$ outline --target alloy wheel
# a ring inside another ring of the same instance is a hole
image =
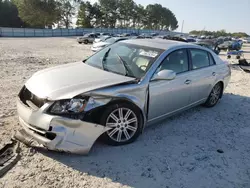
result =
[[[217,86],[216,84],[212,90],[209,101],[210,101],[211,106],[212,105],[216,104],[220,97],[221,92],[221,88],[220,84],[217,84]]]
[[[133,137],[136,132],[138,128],[138,120],[136,114],[131,110],[127,108],[118,108],[111,112],[108,117],[106,122],[106,126],[111,128],[113,128],[108,131],[107,130],[107,135],[113,140],[117,142],[125,142],[129,140]]]

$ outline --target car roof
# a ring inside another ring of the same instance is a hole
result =
[[[175,41],[173,40],[169,40],[157,38],[158,39],[131,39],[123,41],[121,42],[125,43],[139,45],[148,47],[152,47],[166,50],[172,48],[180,46],[191,47],[196,47],[197,45],[192,44],[184,42]]]

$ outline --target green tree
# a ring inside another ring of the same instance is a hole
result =
[[[178,26],[178,22],[174,14],[167,8],[159,4],[150,4],[145,9],[142,5],[138,5],[132,0],[99,0],[99,2],[92,5],[88,1],[82,3],[79,9],[78,14],[78,18],[77,25],[83,27],[109,27],[113,28],[117,26],[117,27],[126,28],[130,27],[137,28],[141,28],[169,30],[175,30]]]
[[[54,0],[14,0],[15,3],[18,9],[19,15],[22,20],[27,23],[32,27],[39,28],[44,28],[46,27],[51,28],[54,23],[58,22],[59,17],[59,3]]]
[[[144,24],[147,28],[152,29],[161,29],[174,30],[178,28],[178,22],[174,14],[168,9],[159,4],[149,4],[146,8],[146,19],[144,22]]]
[[[89,1],[85,2],[82,2],[80,5],[78,13],[77,26],[82,27],[91,28],[92,26],[91,22],[93,19],[94,18],[93,13],[93,7]]]
[[[116,24],[117,21],[119,17],[118,16],[118,7],[119,5],[118,0],[99,0],[100,8],[100,9],[103,14],[102,18],[104,25],[104,27],[111,28],[115,28]]]
[[[97,27],[103,27],[105,21],[103,19],[103,12],[101,11],[101,7],[98,3],[94,3],[92,7],[92,14],[93,18],[92,22],[92,26]]]
[[[24,27],[25,25],[25,23],[19,18],[18,13],[17,7],[15,5],[12,1],[6,0],[0,0],[0,27]]]
[[[66,28],[70,28],[69,27],[72,23],[72,18],[75,14],[75,10],[74,1],[70,0],[61,0],[57,3],[59,3],[59,25],[62,25],[66,27]]]
[[[125,28],[129,27],[132,21],[135,9],[135,5],[136,5],[133,0],[119,0],[118,3],[118,14],[117,19],[119,19],[120,25],[120,27],[127,27]]]
[[[226,30],[222,29],[224,30],[214,31],[204,31],[206,30],[200,31],[195,30],[188,32],[191,34],[199,36],[204,35],[211,35],[216,37],[225,36],[237,37],[239,38],[248,37],[248,35],[247,34],[243,32],[239,32],[231,33],[226,32]]]
[[[171,16],[170,17],[170,30],[172,30],[172,31],[177,29],[179,26],[178,27],[178,22],[175,15],[170,11]]]
[[[146,16],[146,11],[142,5],[141,4],[137,5],[135,4],[133,15],[133,27],[140,29],[144,27],[144,23],[146,22],[146,19],[145,14]]]

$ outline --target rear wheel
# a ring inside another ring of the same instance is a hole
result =
[[[204,105],[207,107],[211,107],[215,106],[218,102],[221,96],[223,90],[222,85],[221,83],[217,83],[213,88],[207,100]]]
[[[142,128],[142,118],[139,109],[135,106],[124,103],[122,104],[115,104],[108,107],[104,113],[102,118],[101,120],[101,124],[105,125],[106,127],[110,127],[111,129],[104,133],[103,137],[104,141],[105,142],[110,145],[114,145],[115,146],[128,144],[136,140],[139,135]]]

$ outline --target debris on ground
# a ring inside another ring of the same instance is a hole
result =
[[[12,168],[13,168],[16,163],[17,163],[20,158],[20,153],[19,142],[15,140],[11,140],[11,142],[7,144],[1,149],[0,150],[0,178]]]

